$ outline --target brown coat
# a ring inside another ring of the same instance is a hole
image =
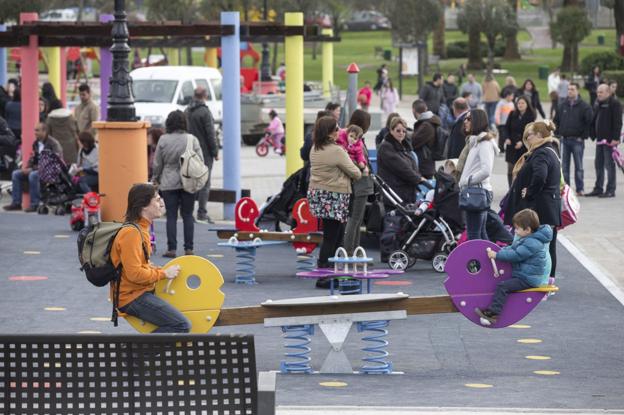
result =
[[[310,189],[317,189],[341,193],[352,193],[351,181],[361,177],[361,173],[359,169],[349,157],[346,151],[340,146],[334,143],[331,143],[318,150],[313,147],[310,154],[310,158],[311,172],[309,186]]]
[[[76,121],[70,110],[62,108],[51,111],[46,120],[46,124],[48,128],[48,134],[57,139],[61,145],[63,150],[63,159],[68,166],[72,163],[76,163],[78,152],[78,130]]]

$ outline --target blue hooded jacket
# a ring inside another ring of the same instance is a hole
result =
[[[514,239],[512,245],[502,248],[497,254],[496,260],[512,263],[512,277],[521,279],[527,282],[533,287],[537,287],[548,283],[551,265],[551,260],[549,252],[549,244],[553,236],[552,228],[548,225],[541,225],[536,231],[522,238],[517,236]]]

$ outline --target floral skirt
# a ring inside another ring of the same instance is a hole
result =
[[[349,213],[349,208],[350,194],[346,193],[333,192],[319,189],[308,189],[307,198],[309,202],[311,212],[315,217],[323,219],[329,219],[336,220],[343,223],[347,221]]]

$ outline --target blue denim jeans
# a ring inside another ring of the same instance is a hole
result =
[[[493,101],[495,102],[485,102],[485,110],[487,114],[488,118],[488,126],[495,125],[495,112],[498,101]]]
[[[583,164],[584,144],[584,140],[581,138],[564,137],[562,149],[562,166],[564,179],[566,183],[570,184],[570,159],[573,158],[574,164],[574,170],[575,188],[578,193],[584,191],[584,175]]]
[[[467,238],[469,240],[480,239],[484,240],[488,240],[486,229],[487,214],[487,210],[477,212],[471,211],[465,211]]]
[[[194,224],[193,212],[196,194],[189,193],[181,189],[174,190],[160,191],[164,200],[166,211],[167,245],[169,251],[175,251],[177,248],[177,225],[178,211],[180,210],[183,221],[184,245],[184,250],[193,250]]]
[[[98,185],[98,174],[85,174],[79,178],[78,184],[78,188],[81,193],[87,193],[92,191],[94,187]]]
[[[40,200],[40,182],[37,170],[34,170],[29,173],[27,177],[29,184],[30,206],[34,208],[38,207]],[[22,180],[26,178],[22,170],[17,169],[12,172],[12,204],[17,205],[21,205],[22,201]]]
[[[130,303],[120,308],[121,311],[157,326],[157,328],[151,333],[188,333],[191,328],[191,322],[178,310],[163,300],[157,297],[152,292],[146,292]]]
[[[507,280],[499,282],[496,287],[492,302],[488,309],[494,314],[499,315],[501,312],[506,301],[508,295],[513,292],[520,291],[526,289],[532,288],[532,286],[527,282],[521,279],[513,277]]]

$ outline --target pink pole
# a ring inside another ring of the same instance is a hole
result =
[[[32,34],[29,38],[29,45],[20,47],[21,67],[21,85],[22,143],[21,147],[22,151],[22,158],[25,164],[29,159],[32,152],[32,146],[35,140],[34,131],[34,127],[38,121],[39,111],[39,103],[38,54],[38,37]],[[36,22],[38,19],[38,13],[20,13],[20,24],[22,25],[28,22]],[[31,202],[27,193],[23,195],[22,206],[29,206]]]
[[[62,102],[64,108],[67,108],[67,48],[61,46],[60,51],[60,74],[61,80],[60,78],[61,91],[59,91],[59,97]]]

